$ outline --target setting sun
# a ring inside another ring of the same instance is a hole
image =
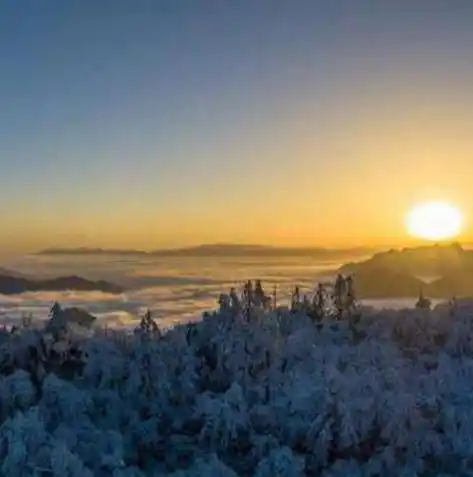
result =
[[[463,218],[461,213],[458,208],[445,202],[436,201],[419,204],[409,211],[406,217],[406,224],[408,233],[414,237],[435,241],[450,239],[456,236],[460,233],[463,222]]]

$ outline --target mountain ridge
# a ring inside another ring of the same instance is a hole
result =
[[[96,281],[89,280],[75,275],[65,276],[48,279],[32,279],[15,276],[0,274],[0,294],[7,295],[14,295],[29,292],[52,291],[99,291],[104,293],[119,294],[123,292],[124,288],[110,282],[102,280]]]
[[[352,262],[342,265],[337,271],[342,274],[353,274],[356,287],[359,298],[378,298],[413,297],[418,296],[421,290],[430,298],[467,297],[473,296],[473,251],[464,249],[458,242],[446,245],[439,245],[412,247],[376,253],[369,259],[357,262]]]
[[[308,256],[333,255],[368,254],[380,249],[369,247],[327,248],[323,247],[286,247],[266,245],[250,244],[230,244],[217,243],[215,244],[204,244],[195,246],[169,249],[157,249],[149,251],[134,249],[114,249],[81,247],[75,248],[53,248],[45,249],[35,253],[35,255],[125,255],[148,256],[210,256],[214,255],[225,256],[242,256],[246,255],[263,256]]]

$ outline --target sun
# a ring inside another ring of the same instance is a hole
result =
[[[416,205],[408,213],[405,218],[407,230],[410,235],[414,237],[435,241],[441,241],[456,237],[461,231],[463,223],[463,218],[462,214],[458,208],[448,203],[440,201],[431,201]]]

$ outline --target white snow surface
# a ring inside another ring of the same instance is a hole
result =
[[[446,306],[432,310],[385,310],[363,309],[360,321],[354,325],[350,320],[314,322],[302,313],[260,312],[249,321],[224,313],[213,314],[198,323],[175,326],[161,338],[117,330],[97,331],[91,337],[76,337],[83,351],[83,370],[69,375],[59,367],[44,370],[37,382],[31,370],[27,350],[37,347],[42,332],[28,330],[2,337],[0,352],[0,476],[42,477],[133,476],[211,477],[394,476],[473,476],[473,304],[463,301],[453,315]]]

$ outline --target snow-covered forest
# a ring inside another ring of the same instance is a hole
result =
[[[123,330],[105,330],[69,322],[59,304],[55,304],[46,327],[37,328],[26,319],[17,329],[2,331],[0,353],[0,476],[44,477],[131,476],[215,477],[390,476],[473,475],[473,306],[460,302],[430,309],[424,298],[419,309],[392,311],[358,307],[349,281],[340,281],[330,293],[321,285],[311,297],[302,297],[296,288],[289,307],[277,306],[277,291],[266,294],[259,283],[246,285],[243,295],[234,290],[220,296],[218,311],[206,313],[199,323],[179,325],[164,333],[149,312],[143,318],[140,326],[133,334]]]

